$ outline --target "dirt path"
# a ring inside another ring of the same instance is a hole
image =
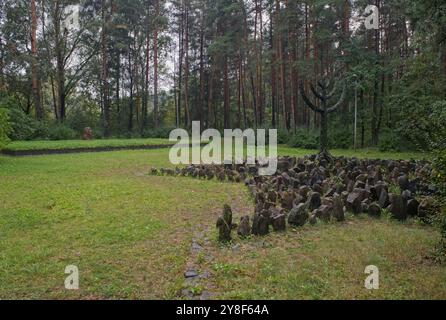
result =
[[[184,275],[184,281],[183,290],[181,291],[180,298],[194,300],[211,300],[218,296],[219,291],[214,278],[214,272],[213,267],[215,263],[215,250],[219,248],[223,245],[217,243],[217,235],[215,226],[217,219],[221,213],[222,209],[218,211],[214,210],[205,224],[198,224],[194,233]],[[231,204],[234,217],[234,222],[238,222],[241,216],[252,213],[254,208],[244,192],[241,192],[235,195]],[[229,244],[224,246],[229,248],[235,252],[238,247],[236,244]],[[236,237],[235,232],[232,237]]]

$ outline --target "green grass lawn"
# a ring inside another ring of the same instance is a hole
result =
[[[330,150],[333,156],[338,156],[352,157],[374,159],[406,160],[414,159],[415,160],[430,159],[431,155],[427,153],[417,152],[381,152],[375,148],[368,148],[366,149],[361,149],[357,151],[350,149],[346,150],[342,149],[338,149]],[[285,146],[279,146],[278,151],[280,155],[291,155],[302,156],[310,154],[315,154],[319,152],[316,150],[309,150],[293,148]]]
[[[167,139],[105,139],[103,140],[98,140],[86,141],[80,140],[58,141],[16,141],[9,144],[3,149],[6,151],[24,151],[47,150],[76,149],[92,149],[96,148],[137,147],[146,146],[171,145],[175,144]],[[376,149],[371,148],[369,149],[363,149],[356,152],[353,150],[332,150],[333,155],[340,156],[367,158],[404,159],[420,159],[429,158],[429,155],[425,153],[413,152],[398,153],[396,152],[381,152]],[[317,153],[317,150],[309,150],[293,148],[281,145],[278,150],[280,155],[288,155],[303,156],[308,154]]]
[[[252,202],[244,185],[195,180],[188,178],[157,177],[146,175],[151,167],[169,167],[168,150],[152,150],[14,158],[0,156],[0,299],[174,299],[184,287],[184,272],[191,263],[212,275],[195,289],[211,291],[215,298],[314,299],[349,298],[424,299],[437,298],[446,299],[446,268],[424,259],[440,239],[438,230],[411,222],[403,224],[385,219],[378,220],[350,217],[345,224],[326,224],[244,241],[236,239],[231,246],[221,246],[216,243],[214,225],[224,203],[232,203],[236,218],[253,212]],[[375,263],[381,270],[381,289],[373,293],[364,289],[365,267]],[[80,272],[80,291],[64,290],[65,270],[66,265],[77,265]],[[197,232],[204,234],[203,253],[195,257],[190,255],[192,239]],[[301,155],[304,151],[281,148],[280,153]]]
[[[12,142],[5,147],[4,150],[18,151],[41,150],[50,150],[71,149],[86,148],[91,149],[109,147],[134,147],[160,145],[170,145],[174,144],[167,139],[105,139],[103,140],[97,140],[85,141],[81,140],[49,141],[18,141]]]

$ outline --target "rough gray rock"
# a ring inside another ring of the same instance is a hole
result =
[[[362,202],[364,199],[364,195],[363,190],[359,189],[354,189],[349,195],[347,199],[347,206],[348,210],[350,210],[355,214],[359,214],[363,212]]]
[[[283,213],[279,213],[281,214],[275,215],[272,218],[272,222],[273,230],[276,232],[281,232],[286,231],[286,217]]]
[[[333,207],[329,205],[322,205],[321,207],[317,209],[316,216],[321,220],[325,222],[329,222],[331,219],[333,211]]]
[[[292,193],[288,192],[284,192],[282,195],[281,203],[282,207],[283,208],[287,210],[291,210],[293,207],[293,203],[294,199]]]
[[[403,221],[407,219],[407,212],[406,205],[405,205],[403,197],[399,195],[392,195],[392,198],[390,207],[390,211],[393,217],[398,220]]]
[[[322,201],[320,193],[316,192],[313,192],[309,197],[307,204],[309,212],[319,208],[322,204]]]
[[[252,234],[258,236],[264,236],[268,234],[269,234],[269,218],[268,218],[258,213],[254,215],[252,230]]]
[[[412,217],[414,217],[418,216],[418,212],[420,204],[416,199],[412,199],[407,202],[407,214]]]
[[[251,232],[250,218],[249,216],[245,216],[241,218],[237,233],[240,237],[245,238],[250,236]]]
[[[217,225],[217,227],[219,231],[219,241],[222,242],[229,242],[233,239],[231,238],[232,224],[232,210],[230,206],[226,205],[225,204],[222,216],[218,218]]]
[[[399,186],[402,191],[407,189],[409,185],[409,180],[407,176],[408,175],[403,175],[399,177],[398,177],[397,181]]]
[[[341,197],[337,194],[336,193],[333,197],[333,218],[337,220],[339,222],[345,221],[345,217],[344,208]]]
[[[380,207],[383,208],[387,208],[389,206],[390,202],[388,191],[386,189],[382,189],[381,196],[380,194],[379,202],[378,202]]]
[[[301,204],[296,207],[292,209],[289,215],[288,219],[288,223],[293,226],[300,227],[304,226],[307,222],[309,217],[307,209],[307,207],[305,204]]]
[[[374,202],[375,203],[370,204],[368,210],[368,212],[369,216],[374,217],[380,217],[382,213],[382,210],[378,203]]]
[[[317,224],[317,216],[315,212],[311,214],[309,218],[309,223],[314,226],[315,225]]]

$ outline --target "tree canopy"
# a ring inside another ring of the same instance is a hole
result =
[[[325,78],[346,83],[346,98],[328,122],[331,144],[339,147],[352,145],[355,90],[357,94],[359,113],[359,140],[361,145],[394,149],[403,146],[430,148],[430,120],[440,106],[444,106],[446,87],[446,4],[442,1],[377,0],[371,1],[323,0],[96,0],[73,1],[64,0],[4,0],[0,5],[0,76],[1,106],[8,109],[12,130],[9,137],[26,139],[79,136],[84,127],[93,127],[96,136],[159,136],[165,134],[164,128],[180,127],[190,128],[192,121],[202,121],[202,128],[278,128],[286,138],[303,131],[309,136],[324,126],[324,117],[307,107],[300,91],[311,93],[311,85]],[[364,23],[365,9],[371,3],[379,9],[378,29],[367,29]]]

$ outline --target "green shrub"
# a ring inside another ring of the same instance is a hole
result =
[[[50,140],[57,140],[55,141],[62,140],[71,140],[79,138],[79,137],[75,130],[72,129],[65,125],[61,124],[55,124],[57,125],[50,126],[48,130],[48,134],[47,138]]]
[[[174,128],[164,127],[166,128],[150,129],[145,129],[141,135],[142,138],[157,138],[168,139],[172,130],[176,129]]]
[[[281,130],[279,129],[277,133],[278,137],[277,136],[278,140],[277,139],[278,144],[287,144],[292,136],[293,135],[289,132],[285,130]]]
[[[311,131],[303,129],[298,129],[296,133],[292,135],[288,142],[288,145],[292,147],[298,148],[311,149],[318,149],[320,145],[319,140],[319,135],[313,131]]]
[[[334,130],[329,131],[329,144],[331,148],[343,149],[347,149],[351,147],[352,145],[352,135],[350,131],[346,130],[338,130],[332,129]]]
[[[432,113],[430,117],[430,123],[432,124],[432,128],[430,134],[428,135],[429,147],[432,151],[434,156],[433,161],[433,165],[434,169],[433,176],[434,181],[442,192],[446,194],[446,101],[440,101],[433,104],[432,109]]]
[[[442,264],[446,262],[446,214],[444,214],[443,217],[441,225],[441,229],[440,229],[442,237],[434,252],[434,258],[438,263]]]
[[[9,137],[13,140],[31,140],[35,139],[36,135],[35,135],[38,126],[38,122],[34,120],[19,108],[14,107],[9,109],[9,113],[11,126],[11,131]]]
[[[446,149],[441,149],[443,150],[438,150],[434,151],[433,166],[434,167],[433,174],[433,179],[436,184],[445,195],[446,193]]]
[[[402,148],[403,142],[401,138],[401,135],[391,130],[385,130],[381,133],[380,137],[379,146],[379,150],[382,152],[394,151],[398,152],[402,151]]]
[[[42,121],[42,122],[35,121],[33,127],[34,125],[34,132],[31,138],[33,140],[49,140],[49,135],[50,125],[46,122]]]
[[[446,242],[446,216],[445,214],[442,221],[441,230],[442,237]]]
[[[8,133],[10,132],[11,128],[10,126],[8,113],[6,109],[2,108],[0,108],[0,150],[9,142]]]
[[[74,130],[80,135],[83,133],[84,129],[88,127],[92,128],[95,138],[100,138],[103,134],[103,127],[101,124],[101,116],[96,105],[87,101],[80,99],[80,101],[76,101],[76,103],[70,110],[64,123],[65,125]],[[113,116],[112,123],[112,131],[115,132],[117,127],[116,120]]]

